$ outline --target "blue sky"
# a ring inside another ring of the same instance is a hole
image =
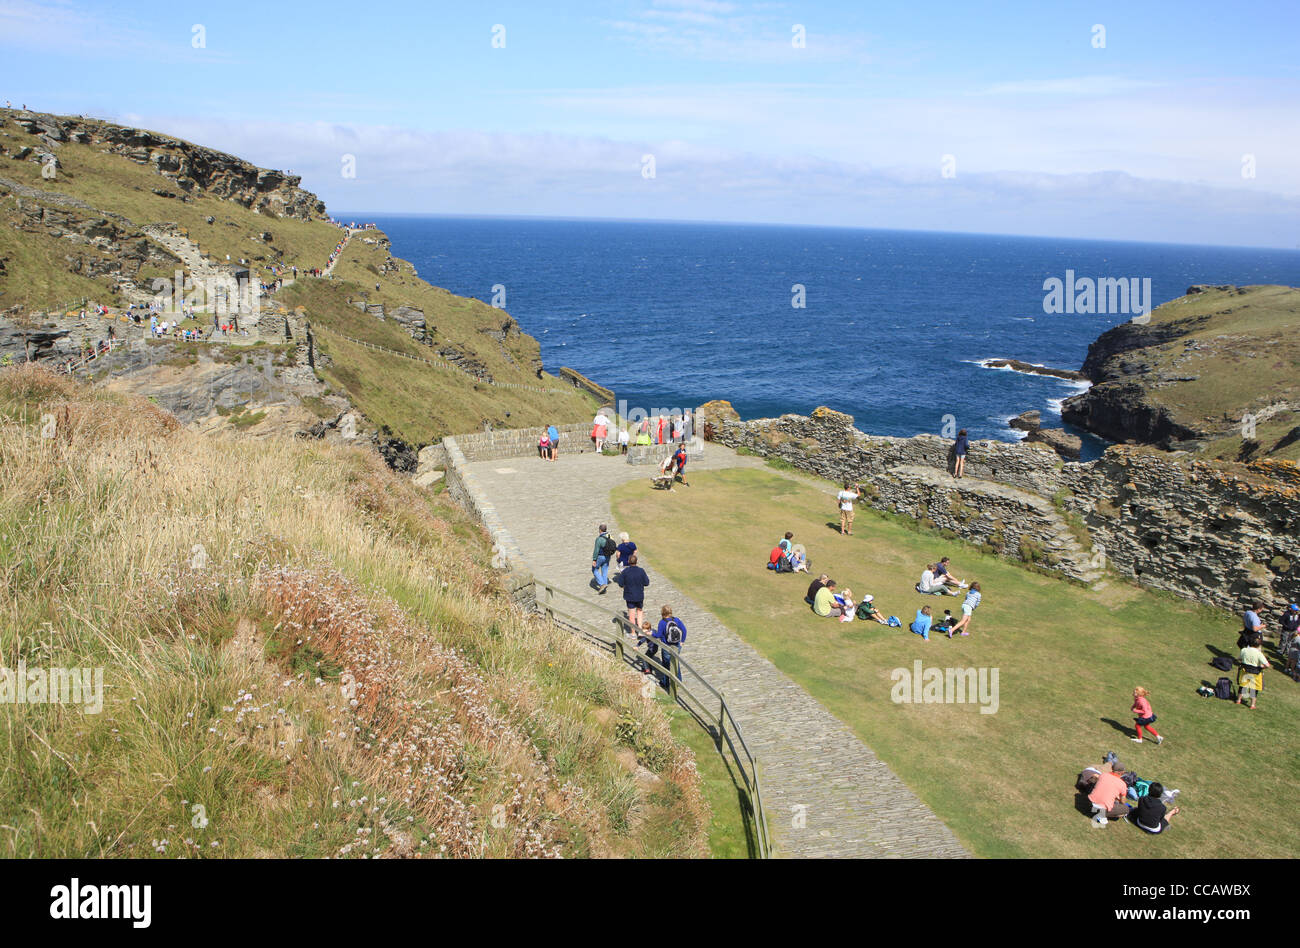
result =
[[[735,220],[1300,247],[1300,6],[1292,2],[1216,3],[798,3],[719,0],[621,0],[606,4],[444,3],[83,3],[70,0],[0,0],[0,98],[42,110],[93,115],[168,131],[272,167],[292,169],[335,210]],[[655,177],[642,175],[645,155],[654,155]],[[504,27],[504,49],[492,46],[496,25]],[[798,24],[807,36],[802,49],[791,43]],[[345,156],[353,156],[356,177],[344,176]]]

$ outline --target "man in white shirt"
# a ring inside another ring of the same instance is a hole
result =
[[[854,489],[854,485],[850,482],[846,481],[837,496],[839,505],[841,524],[841,535],[852,535],[852,524],[854,517],[854,509],[853,502],[860,497],[860,491]]]

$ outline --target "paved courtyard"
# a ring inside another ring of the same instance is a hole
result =
[[[785,674],[657,572],[652,550],[640,559],[651,578],[648,614],[667,601],[690,629],[683,656],[725,696],[759,765],[765,805],[776,855],[792,857],[964,857],[968,855],[950,830],[842,723]],[[605,522],[616,536],[619,529],[610,507],[610,491],[622,482],[651,476],[651,466],[627,464],[621,459],[585,454],[563,456],[555,464],[528,457],[470,463],[468,467],[536,576],[590,603],[589,620],[604,626],[611,611],[622,606],[618,587],[612,584],[604,597],[591,588],[590,556],[599,523]],[[740,456],[725,447],[709,444],[702,459],[692,462],[690,473],[726,467],[763,466],[761,459]]]

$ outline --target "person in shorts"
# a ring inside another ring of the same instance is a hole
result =
[[[854,517],[854,503],[860,496],[860,491],[855,489],[851,482],[845,481],[842,489],[837,495],[840,517],[840,531],[842,535],[852,535],[852,525]]]
[[[951,632],[955,634],[958,633],[963,636],[968,636],[972,616],[982,599],[979,582],[975,582],[970,585],[970,589],[962,605],[962,618],[952,627]]]

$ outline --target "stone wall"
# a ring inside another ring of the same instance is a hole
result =
[[[506,429],[454,436],[456,441],[465,458],[470,462],[536,455],[538,442],[544,429],[540,427],[518,429]],[[559,445],[560,454],[589,453],[595,451],[590,436],[591,422],[556,426],[560,434]]]
[[[446,454],[447,463],[445,479],[446,489],[454,502],[474,515],[487,530],[493,543],[493,565],[503,571],[503,581],[513,602],[530,612],[537,609],[534,579],[513,537],[505,527],[490,500],[478,484],[474,474],[466,469],[467,459],[458,443],[462,436],[444,438],[442,444]]]
[[[1089,582],[1103,565],[1147,585],[1215,606],[1239,610],[1245,601],[1257,598],[1275,607],[1300,599],[1300,469],[1288,462],[1235,463],[1200,460],[1186,453],[1170,454],[1147,448],[1115,445],[1093,462],[1065,462],[1043,444],[972,441],[963,481],[949,475],[951,441],[930,435],[901,438],[876,437],[855,430],[852,417],[821,407],[809,416],[790,415],[747,422],[724,421],[714,425],[714,441],[789,462],[794,468],[836,481],[862,481],[867,488],[866,501],[876,508],[912,516],[1015,559],[1030,554],[1038,564]]]

